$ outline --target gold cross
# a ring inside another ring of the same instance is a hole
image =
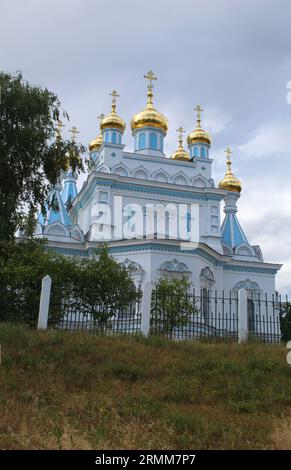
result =
[[[114,104],[115,106],[116,102],[117,97],[121,96],[116,92],[118,91],[114,90],[108,95],[112,96],[112,104]]]
[[[181,125],[178,129],[175,130],[179,133],[179,145],[182,146],[183,140],[183,133],[185,133],[185,131]]]
[[[230,162],[231,160],[231,155],[233,152],[231,151],[229,145],[224,152],[226,153],[227,157],[227,161]]]
[[[197,113],[197,119],[200,119],[201,117],[201,112],[203,112],[203,111],[202,107],[198,104],[194,109]]]
[[[150,91],[153,87],[152,82],[153,80],[157,80],[157,77],[155,77],[153,72],[151,71],[149,71],[145,76],[144,74],[144,78],[149,80],[148,90],[149,89]]]
[[[57,129],[55,129],[57,134],[57,138],[60,139],[61,137],[61,133],[62,127],[65,127],[61,120],[59,119],[57,122]]]
[[[72,141],[74,144],[76,136],[79,132],[80,133],[76,127],[77,126],[73,126],[69,131],[72,135]]]

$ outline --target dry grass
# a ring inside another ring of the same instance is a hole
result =
[[[247,345],[227,344],[206,344],[190,342],[172,342],[157,338],[89,336],[85,334],[75,334],[56,332],[33,332],[20,327],[6,325],[0,327],[0,342],[2,346],[2,364],[0,368],[0,448],[5,449],[168,449],[247,449],[290,448],[291,421],[287,411],[291,409],[291,367],[287,365],[285,347],[277,345],[269,346],[252,343]]]

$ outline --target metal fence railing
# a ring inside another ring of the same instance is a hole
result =
[[[178,290],[179,294],[168,291],[164,292],[156,288],[150,289],[143,300],[141,288],[135,288],[127,299],[133,299],[125,305],[120,303],[120,299],[113,296],[99,301],[94,293],[90,299],[90,288],[86,292],[86,296],[78,287],[63,283],[53,282],[49,299],[48,326],[61,330],[77,331],[81,330],[94,333],[101,333],[109,335],[138,333],[160,335],[177,340],[188,339],[230,341],[252,340],[270,343],[291,341],[291,305],[287,297],[276,295],[269,297],[260,293],[244,292],[244,301],[240,300],[238,293],[232,291],[228,293],[205,289],[199,290]],[[37,324],[40,301],[41,283],[29,280],[24,284],[10,279],[1,283],[0,296],[0,321],[17,321],[28,324],[34,329]],[[105,295],[111,296],[110,292]]]
[[[207,290],[186,292],[178,298],[171,294],[166,297],[155,289],[152,294],[151,325],[151,334],[161,334],[167,337],[175,339],[204,339],[237,341],[238,337],[238,299],[233,296],[231,292],[227,295],[223,292],[219,295],[216,290],[212,296]]]
[[[75,331],[86,331],[92,333],[99,333],[108,335],[121,334],[129,334],[140,333],[141,329],[141,292],[139,288],[136,294],[137,299],[124,306],[120,306],[118,298],[114,299],[110,299],[110,302],[95,302],[89,298],[87,302],[81,301],[73,287],[68,285],[52,285],[49,313],[49,324],[57,329]]]

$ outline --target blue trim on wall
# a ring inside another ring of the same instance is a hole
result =
[[[277,269],[260,267],[250,267],[235,265],[228,265],[224,262],[218,260],[200,248],[189,250],[183,250],[177,247],[167,246],[150,242],[142,245],[113,246],[109,246],[109,250],[111,254],[120,254],[130,252],[142,252],[151,250],[152,252],[161,251],[169,253],[175,253],[196,255],[200,256],[207,261],[217,267],[221,267],[226,271],[232,271],[244,273],[265,274],[275,275],[277,273]],[[71,249],[73,248],[53,247],[51,246],[46,248],[48,248],[63,254],[88,257],[97,249],[89,247],[87,250]]]
[[[151,194],[170,196],[186,199],[191,199],[194,201],[221,201],[223,195],[207,194],[197,194],[190,191],[185,191],[173,190],[165,188],[157,187],[149,187],[141,185],[137,185],[133,183],[124,183],[111,180],[104,180],[100,178],[96,178],[95,184],[91,184],[88,190],[77,203],[73,210],[77,210],[83,207],[88,201],[93,194],[96,187],[99,184],[103,186],[107,186],[113,189],[117,189],[129,191],[141,192]]]

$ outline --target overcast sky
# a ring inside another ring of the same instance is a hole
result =
[[[151,68],[158,77],[154,90],[156,107],[169,118],[169,129],[165,147],[168,156],[176,149],[177,136],[175,131],[180,124],[190,133],[194,125],[194,106],[198,103],[204,107],[203,126],[212,133],[213,174],[217,185],[225,171],[225,147],[229,144],[233,151],[233,169],[244,185],[239,204],[239,219],[251,244],[261,244],[265,261],[284,263],[277,279],[277,287],[282,292],[291,292],[291,92],[288,105],[288,81],[291,86],[291,0],[149,0],[145,1],[131,0],[0,0],[1,23],[0,30],[0,69],[11,72],[22,70],[27,81],[47,87],[58,94],[74,125],[80,129],[80,141],[86,144],[96,136],[98,129],[97,114],[110,111],[110,90],[117,89],[120,94],[117,111],[127,123],[124,140],[128,150],[132,149],[132,138],[130,132],[130,118],[145,105],[146,85],[143,75]]]

